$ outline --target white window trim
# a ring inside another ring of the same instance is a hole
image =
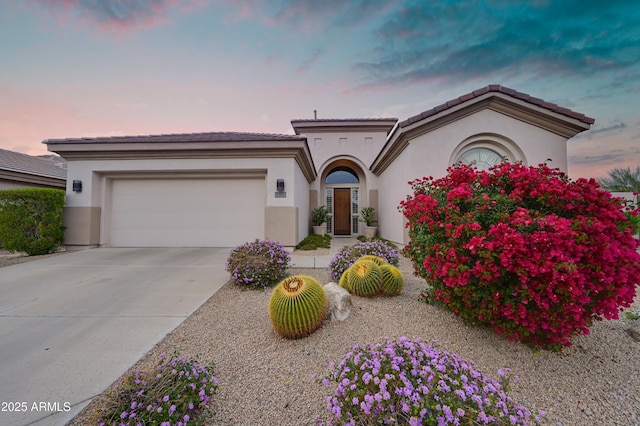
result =
[[[482,133],[470,137],[459,143],[452,153],[448,165],[452,165],[459,161],[460,156],[471,149],[478,148],[484,148],[489,149],[497,153],[509,162],[521,162],[527,166],[527,161],[525,155],[515,142],[510,139],[498,134],[488,133]]]

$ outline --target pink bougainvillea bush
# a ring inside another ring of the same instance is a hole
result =
[[[594,179],[571,180],[562,172],[544,165],[529,167],[520,164],[502,163],[484,172],[467,165],[457,165],[448,169],[448,175],[442,179],[424,178],[411,182],[414,194],[401,203],[400,207],[407,219],[411,240],[403,252],[413,260],[416,274],[425,278],[430,287],[422,294],[426,301],[442,305],[469,323],[487,325],[509,340],[517,340],[538,348],[557,350],[570,345],[572,336],[588,333],[593,320],[617,319],[619,311],[632,303],[640,277],[640,260],[636,227],[638,211],[625,206],[623,201],[601,190]]]

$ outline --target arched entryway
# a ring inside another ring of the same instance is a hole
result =
[[[322,189],[324,196],[324,202],[329,212],[329,218],[326,232],[335,236],[350,236],[360,234],[359,214],[361,207],[361,202],[365,187],[365,176],[360,166],[352,160],[342,159],[333,162],[325,168],[322,178]]]

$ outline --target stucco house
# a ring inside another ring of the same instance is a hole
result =
[[[42,188],[66,189],[66,163],[62,158],[53,155],[47,156],[33,156],[0,148],[0,190],[6,189],[27,188],[31,187]]]
[[[378,213],[378,235],[399,243],[406,243],[403,218],[397,207],[410,191],[408,181],[424,176],[444,176],[447,167],[459,161],[474,162],[479,167],[487,167],[504,159],[534,165],[551,160],[550,165],[567,171],[567,140],[590,127],[595,119],[499,85],[490,85],[447,102],[402,121],[395,118],[321,119],[297,119],[291,121],[295,135],[230,132],[46,140],[47,148],[68,160],[67,200],[65,210],[65,244],[71,249],[101,246],[126,247],[231,247],[258,238],[278,240],[288,247],[294,246],[310,233],[310,212],[315,206],[326,205],[331,212],[326,231],[336,237],[360,235],[363,229],[358,217],[362,208],[372,206]]]

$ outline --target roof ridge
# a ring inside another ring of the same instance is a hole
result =
[[[404,127],[431,116],[457,105],[464,103],[491,92],[502,93],[554,112],[580,121],[587,124],[593,124],[596,120],[583,114],[572,110],[530,95],[498,84],[490,84],[436,106],[413,116],[399,123],[399,127]]]

